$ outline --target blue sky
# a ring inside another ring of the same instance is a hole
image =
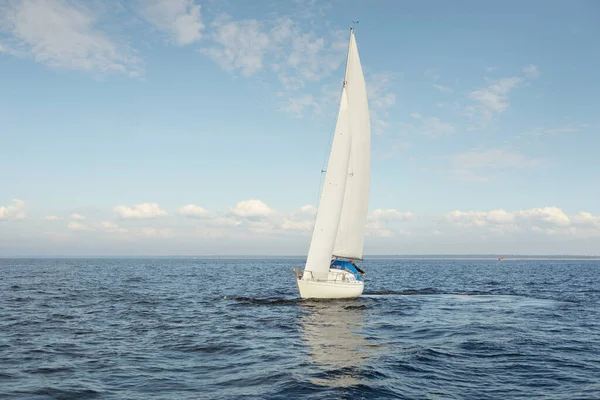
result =
[[[600,254],[599,69],[600,5],[597,1],[459,2],[435,1],[270,1],[158,0],[134,1],[0,0],[0,255],[81,254],[306,254],[319,193],[321,175],[334,125],[350,23],[357,19],[356,36],[368,85],[372,127],[372,178],[366,254],[452,253]]]

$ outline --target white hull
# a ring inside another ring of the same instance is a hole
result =
[[[310,244],[303,272],[295,270],[297,284],[301,299],[342,299],[359,297],[363,292],[364,284],[359,277],[346,270],[331,268],[337,264],[331,262],[339,258],[351,260],[362,259],[363,254],[365,227],[367,218],[371,168],[370,163],[370,120],[366,86],[353,30],[351,29],[342,90],[336,123]]]
[[[299,292],[301,298],[308,299],[330,299],[353,298],[359,297],[362,293],[364,289],[364,282],[355,280],[354,275],[348,272],[331,269],[326,280],[313,280],[310,276],[303,277],[299,271],[295,270],[296,280]]]

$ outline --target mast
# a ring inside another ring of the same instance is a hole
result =
[[[349,103],[347,88],[348,82],[348,72],[351,66],[352,44],[352,31],[351,31],[343,86],[335,131],[328,162],[313,232],[303,276],[303,280],[320,279],[327,279],[332,254],[338,230],[345,192],[350,154],[351,137]]]

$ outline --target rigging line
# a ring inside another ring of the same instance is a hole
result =
[[[327,164],[333,141],[335,134],[335,127],[337,123],[337,118],[333,123],[333,127],[330,131],[334,132],[330,136],[328,145],[325,150],[325,155],[324,153],[320,174],[320,183],[318,189],[316,205],[317,209],[320,202],[320,198],[325,179],[326,173]],[[316,221],[316,214],[315,219]]]

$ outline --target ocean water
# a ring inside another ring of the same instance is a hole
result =
[[[0,259],[0,399],[464,399],[600,399],[600,261],[371,260],[361,264],[367,272],[365,294],[359,299],[340,301],[299,301],[291,268],[303,265],[301,260],[113,259]]]

